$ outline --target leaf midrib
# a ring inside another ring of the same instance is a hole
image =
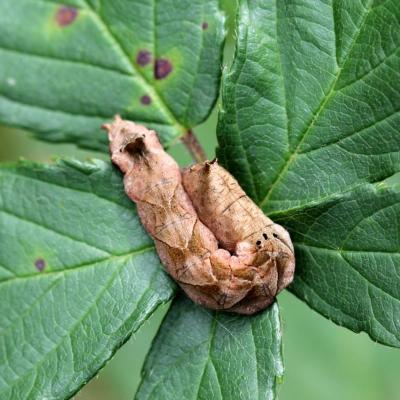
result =
[[[51,276],[64,275],[71,272],[75,272],[78,270],[84,270],[105,262],[116,261],[127,259],[155,250],[154,245],[148,245],[125,253],[119,254],[110,254],[109,256],[102,258],[75,265],[70,266],[64,269],[43,271],[30,274],[15,275],[9,278],[6,278],[0,281],[0,285],[13,283],[15,281],[22,281],[32,279],[36,279],[45,278]]]
[[[119,75],[129,82],[133,81],[134,82],[138,80],[138,75],[121,71],[92,63],[86,61],[82,61],[60,58],[52,56],[15,49],[0,46],[0,52],[11,53],[24,57],[46,61],[54,63],[59,63],[64,65],[78,66],[82,68],[91,68],[106,73]],[[24,101],[20,99],[12,99],[7,92],[0,92],[0,96],[5,98],[6,100],[31,107],[74,116],[80,116],[88,118],[110,119],[110,115],[99,112],[99,110],[90,114],[69,110],[63,110],[42,104],[40,105],[34,102]],[[135,119],[135,122],[146,124],[156,124],[160,125],[171,126],[170,121],[153,119],[146,120],[143,115],[140,120]],[[168,118],[171,117],[167,115]]]
[[[198,395],[202,386],[202,382],[204,377],[205,372],[207,368],[208,363],[210,362],[213,367],[215,371],[218,384],[218,387],[222,398],[222,394],[220,382],[218,377],[217,372],[212,359],[212,350],[213,344],[215,337],[217,322],[218,314],[216,313],[212,313],[214,314],[211,314],[212,319],[208,343],[207,344],[207,353],[203,367],[202,373],[201,373],[197,390],[195,400],[198,399]]]
[[[85,242],[83,240],[74,237],[69,234],[56,229],[56,228],[42,224],[36,221],[25,216],[22,216],[14,212],[9,209],[1,208],[0,212],[17,219],[26,223],[31,224],[42,229],[58,235],[62,237],[89,247],[98,252],[107,254],[111,254],[110,252],[99,247],[93,244]]]
[[[268,217],[275,219],[278,221],[287,217],[294,213],[304,210],[335,200],[342,198],[343,196],[352,192],[358,189],[365,187],[369,185],[373,185],[377,189],[379,189],[379,185],[383,185],[385,181],[400,171],[400,168],[397,172],[391,173],[386,176],[382,177],[376,181],[364,181],[351,186],[342,191],[329,194],[329,195],[312,200],[300,205],[289,208],[273,211],[268,213]],[[395,188],[400,190],[400,184],[391,184],[390,187]]]
[[[336,63],[337,69],[335,78],[332,82],[328,90],[328,94],[324,96],[316,112],[308,125],[301,135],[298,143],[285,164],[278,174],[275,180],[269,188],[265,197],[258,203],[261,208],[267,204],[273,192],[296,158],[300,149],[308,135],[314,126],[320,115],[329,101],[336,93],[336,85],[347,62],[368,17],[372,9],[372,0],[367,4],[367,8],[359,27],[356,32],[353,38],[346,55],[343,60],[342,66],[339,66],[336,58]],[[335,50],[337,55],[337,47],[335,44]],[[335,22],[333,20],[334,28],[336,27]]]

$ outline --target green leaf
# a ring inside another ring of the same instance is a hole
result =
[[[218,0],[70,0],[66,3],[52,0],[3,0],[0,5],[0,121],[34,131],[39,138],[51,141],[73,142],[86,148],[107,150],[106,136],[99,126],[118,112],[129,119],[142,123],[157,130],[166,145],[189,129],[203,121],[209,114],[218,94],[222,48],[224,37],[224,19],[218,8]],[[155,63],[159,66],[159,74],[155,73]]]
[[[142,229],[133,204],[124,194],[120,175],[104,162],[82,163],[74,161],[61,161],[55,167],[24,162],[15,166],[3,166],[0,170],[0,350],[0,399],[63,399],[71,396],[98,371],[113,354],[161,303],[167,302],[173,295],[174,285],[162,270],[151,240]]]
[[[339,241],[350,234],[352,225],[363,211],[348,200],[349,196],[361,206],[369,196],[370,184],[381,182],[400,170],[400,9],[396,1],[336,1],[292,0],[284,1],[243,0],[240,7],[236,56],[232,69],[223,79],[223,109],[220,115],[218,156],[225,166],[237,177],[244,188],[269,216],[292,228],[292,234],[296,240],[297,272],[293,290],[313,307],[336,322],[357,331],[364,330],[373,338],[387,344],[398,345],[398,333],[393,332],[399,320],[398,294],[390,300],[391,306],[385,309],[388,294],[400,286],[398,263],[389,268],[390,260],[382,267],[380,254],[375,253],[372,240],[365,241],[362,230],[353,231],[351,249],[358,248],[370,255],[364,257],[362,265],[345,268],[338,254],[329,258],[327,249],[335,251],[348,243]],[[376,275],[378,266],[387,272],[388,285],[383,292],[374,291],[373,309],[365,306],[366,297],[360,296],[368,283],[355,273],[358,268],[364,276]],[[304,250],[304,239],[296,234],[297,224],[291,220],[302,213],[309,215],[308,224],[319,228],[306,233],[322,250]],[[349,226],[335,222],[319,226],[318,211],[337,203],[341,205]],[[397,236],[381,229],[381,240],[391,244],[391,248],[398,253]],[[383,213],[378,213],[376,224],[383,227],[389,226]],[[337,241],[333,247],[319,241],[322,235]],[[342,285],[335,282],[335,272],[340,270]],[[380,328],[377,322],[384,313],[386,319]],[[394,218],[390,232],[399,228]],[[365,232],[372,221],[363,223]],[[321,257],[311,258],[318,251]],[[346,300],[339,298],[346,291]]]
[[[399,277],[400,255],[400,185],[383,182],[378,184],[370,184],[314,207],[284,217],[284,221],[291,232],[295,243],[297,266],[297,275],[292,290],[298,296],[304,299],[314,308],[332,320],[357,332],[365,331],[375,340],[388,345],[400,347],[400,286]]]
[[[180,296],[175,302],[163,323],[150,351],[143,370],[143,380],[136,396],[137,400],[150,399],[204,399],[223,400],[274,399],[277,387],[283,375],[280,320],[277,303],[264,312],[253,316],[245,317],[226,313],[212,312],[196,305],[184,296]]]

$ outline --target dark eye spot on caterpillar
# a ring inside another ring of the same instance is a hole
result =
[[[219,165],[217,161],[201,163],[181,171],[174,159],[164,151],[155,132],[117,116],[113,124],[104,126],[109,135],[111,159],[125,175],[124,182],[126,194],[136,203],[139,216],[145,228],[154,240],[157,251],[164,267],[193,301],[208,308],[246,314],[252,314],[265,308],[274,301],[276,295],[292,282],[295,266],[294,250],[288,233],[282,226],[273,223],[245,193],[231,174]],[[266,225],[276,240],[272,243],[264,232]]]

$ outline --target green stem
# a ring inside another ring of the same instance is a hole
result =
[[[206,161],[207,159],[206,153],[194,134],[192,130],[188,130],[181,138],[182,143],[183,143],[191,155],[194,161],[198,163],[200,163]]]

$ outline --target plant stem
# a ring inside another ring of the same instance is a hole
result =
[[[204,161],[208,159],[205,152],[203,148],[197,139],[192,130],[188,130],[181,138],[182,143],[183,143],[191,155],[194,161],[198,162],[199,163]]]

